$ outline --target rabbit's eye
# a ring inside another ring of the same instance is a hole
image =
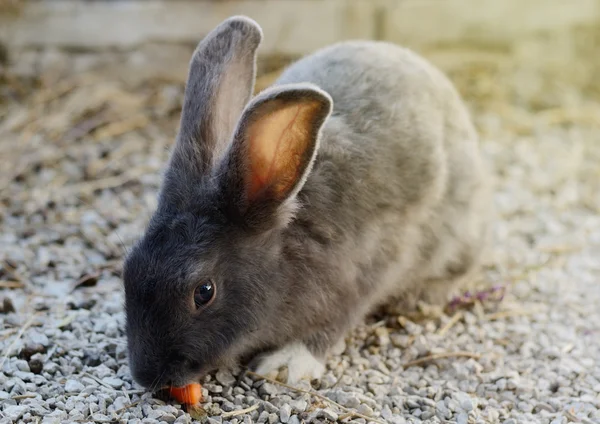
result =
[[[194,296],[194,301],[197,308],[209,304],[214,297],[215,293],[215,285],[210,281],[206,281],[201,284],[195,289]]]

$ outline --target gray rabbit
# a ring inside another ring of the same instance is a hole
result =
[[[457,91],[443,74],[413,52],[385,42],[351,41],[329,46],[291,65],[273,86],[252,98],[256,69],[256,51],[263,37],[260,27],[249,18],[235,16],[224,21],[199,44],[191,60],[178,137],[165,174],[157,208],[144,234],[125,260],[124,274],[126,322],[130,365],[134,379],[144,387],[183,386],[216,369],[235,366],[251,357],[254,370],[265,375],[287,365],[288,383],[303,378],[319,378],[325,370],[325,359],[352,328],[377,306],[392,302],[414,307],[417,301],[443,302],[452,291],[479,269],[489,235],[490,193],[487,174],[480,155],[477,135]]]

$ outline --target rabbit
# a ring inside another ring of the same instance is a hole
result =
[[[257,22],[245,16],[233,16],[223,21],[200,42],[191,59],[177,137],[164,172],[156,208],[144,232],[125,259],[123,273],[129,365],[134,381],[145,387],[184,386],[220,369],[234,369],[245,363],[258,374],[270,375],[287,368],[287,383],[320,378],[326,370],[326,361],[343,343],[345,336],[377,307],[389,303],[444,302],[452,290],[480,270],[491,224],[488,176],[472,120],[456,89],[442,72],[412,51],[384,41],[349,40],[325,47],[288,66],[274,84],[254,96],[257,50],[264,36]]]

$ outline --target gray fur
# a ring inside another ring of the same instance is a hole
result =
[[[143,385],[184,384],[211,370],[299,340],[318,358],[323,358],[339,339],[378,305],[391,303],[410,308],[419,300],[440,302],[479,269],[489,235],[490,201],[487,173],[480,157],[477,137],[468,113],[454,87],[442,73],[411,51],[384,42],[356,41],[333,45],[296,62],[284,72],[274,87],[261,94],[242,112],[239,101],[245,99],[254,79],[254,56],[261,32],[257,25],[246,18],[231,18],[200,43],[192,62],[180,133],[161,192],[159,206],[143,238],[127,258],[124,275],[130,362],[134,378]],[[264,196],[251,202],[246,198],[242,174],[247,170],[244,131],[256,105],[296,89],[289,102],[318,98],[322,106],[306,128],[315,151],[301,169],[293,190],[283,200]],[[222,81],[235,80],[241,94],[233,97],[231,113],[242,113],[237,129],[214,125],[217,111],[213,101]],[[204,310],[194,311],[189,300],[196,285],[207,277],[216,282],[217,294],[214,303]],[[233,60],[236,79],[222,75]],[[202,75],[195,66],[201,58],[212,58],[202,66]],[[230,41],[212,44],[216,33]],[[214,133],[214,128],[222,128],[226,133]]]

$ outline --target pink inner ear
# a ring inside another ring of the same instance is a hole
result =
[[[277,108],[266,114],[251,125],[248,131],[249,147],[249,174],[247,178],[248,200],[255,200],[265,194],[278,200],[282,200],[287,196],[301,176],[303,158],[311,142],[309,129],[312,124],[314,114],[318,107],[316,102],[297,104]]]

